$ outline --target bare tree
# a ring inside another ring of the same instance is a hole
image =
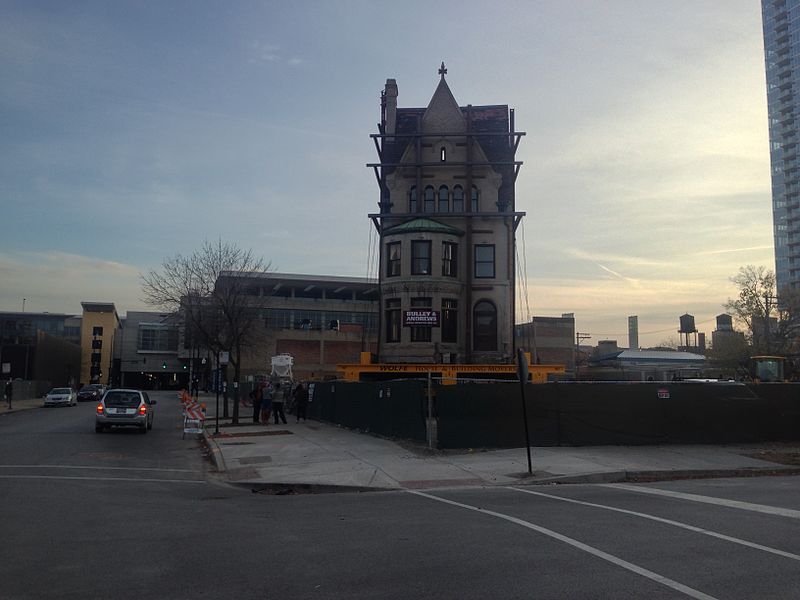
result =
[[[723,305],[745,329],[747,338],[754,350],[770,352],[772,347],[771,334],[775,331],[771,321],[773,315],[777,310],[777,302],[774,273],[763,266],[748,265],[740,268],[737,275],[729,279],[739,290],[738,298],[729,300]]]
[[[252,280],[270,269],[270,265],[254,255],[251,250],[244,250],[233,244],[218,240],[214,242],[205,241],[201,248],[188,256],[177,255],[164,260],[161,271],[151,271],[142,277],[145,302],[182,317],[187,334],[214,353],[229,351],[230,363],[234,369],[234,389],[233,422],[238,424],[239,410],[239,384],[243,352],[258,339],[260,321],[258,291]],[[224,406],[224,416],[228,417],[227,396]]]

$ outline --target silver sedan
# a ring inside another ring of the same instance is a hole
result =
[[[71,388],[65,387],[63,388],[54,388],[49,391],[45,397],[44,402],[44,407],[51,406],[63,405],[72,406],[77,406],[77,393]]]

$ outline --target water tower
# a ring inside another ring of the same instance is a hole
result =
[[[680,345],[687,348],[697,348],[697,330],[695,326],[695,321],[694,316],[687,313],[679,317],[680,325],[679,333],[680,339]]]

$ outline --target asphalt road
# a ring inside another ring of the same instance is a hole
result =
[[[672,482],[632,486],[594,485],[281,496],[257,494],[218,482],[194,439],[181,440],[178,404],[173,394],[159,394],[155,427],[148,435],[124,431],[96,434],[93,428],[93,405],[22,412],[0,417],[0,598],[393,598],[565,598],[709,598],[756,599],[800,597],[800,479],[787,477]]]

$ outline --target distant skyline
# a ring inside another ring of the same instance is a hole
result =
[[[517,181],[517,209],[528,213],[517,233],[528,295],[518,299],[518,320],[574,312],[578,331],[627,345],[627,316],[637,314],[642,347],[677,338],[678,317],[688,311],[708,338],[725,301],[737,293],[729,280],[746,263],[774,268],[765,76],[760,6],[755,0],[642,2],[636,1],[504,2],[487,12],[480,2],[363,2],[104,2],[0,1],[0,146],[4,160],[0,162],[0,310],[25,310],[79,313],[81,300],[114,302],[120,311],[149,309],[141,300],[140,276],[176,253],[189,254],[206,239],[223,239],[254,250],[281,273],[374,276],[374,235],[366,215],[377,210],[378,189],[367,163],[376,161],[370,134],[377,131],[380,92],[387,78],[397,79],[400,106],[426,106],[437,85],[439,63],[448,65],[447,81],[459,104],[507,104],[516,110],[516,127],[527,132],[517,155],[524,163]]]

